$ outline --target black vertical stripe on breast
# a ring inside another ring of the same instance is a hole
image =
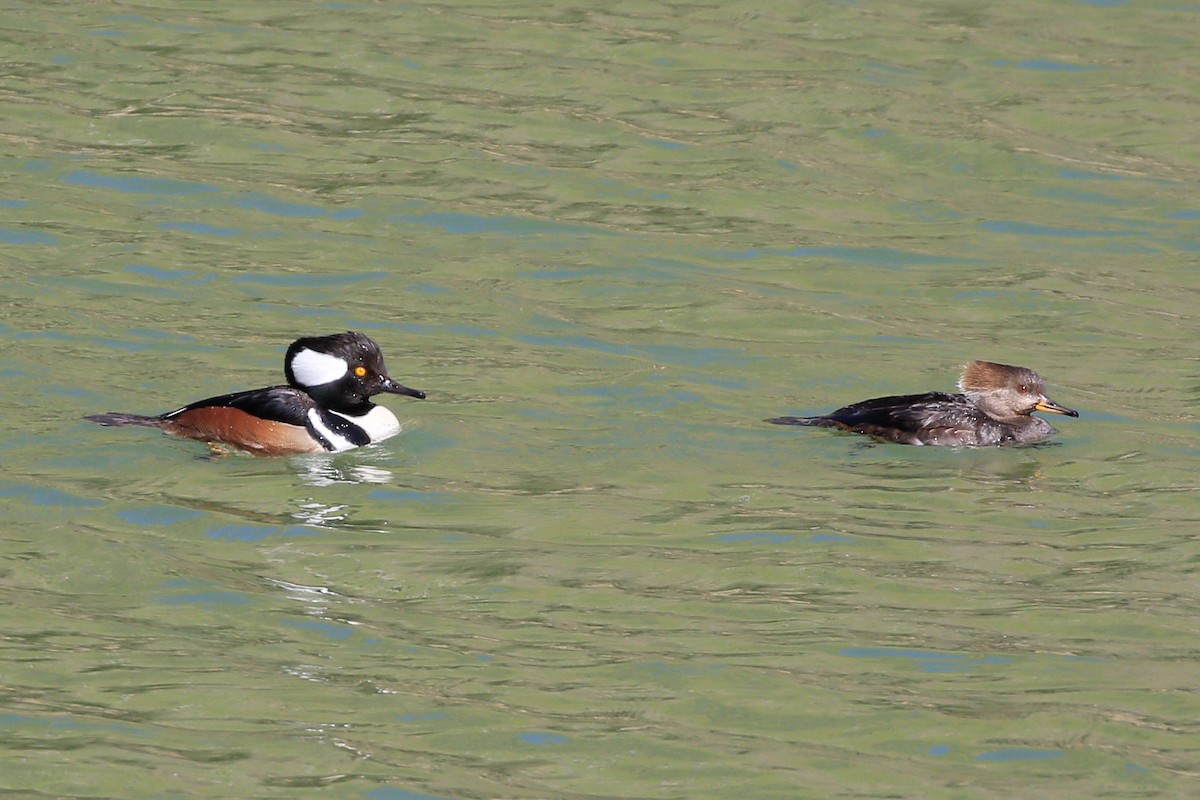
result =
[[[317,406],[316,411],[322,423],[326,428],[349,441],[355,447],[363,446],[371,442],[370,436],[363,428],[346,418]],[[334,449],[332,443],[313,426],[306,416],[306,422],[313,435],[328,449]]]

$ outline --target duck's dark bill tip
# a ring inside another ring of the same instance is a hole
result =
[[[1050,413],[1054,413],[1072,417],[1078,417],[1079,413],[1072,409],[1067,408],[1050,401],[1042,401],[1035,406],[1035,410]]]
[[[384,392],[400,394],[420,399],[426,399],[426,392],[402,385],[395,381],[389,378],[384,378],[380,384],[379,390]]]

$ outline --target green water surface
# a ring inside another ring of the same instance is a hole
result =
[[[1151,2],[833,3],[206,2],[6,4],[0,12],[0,175],[0,794],[24,798],[1000,798],[1195,797],[1200,762],[1197,425],[1200,234],[1196,5]],[[210,459],[203,444],[82,421],[107,409],[153,414],[211,395],[276,383],[291,339],[361,329],[382,345],[393,378],[428,391],[427,401],[385,397],[406,429],[387,443],[332,457]],[[764,416],[820,412],[875,395],[952,389],[961,364],[978,357],[1035,368],[1079,419],[1054,418],[1059,436],[1035,448],[963,450],[880,445],[828,431],[764,425]]]

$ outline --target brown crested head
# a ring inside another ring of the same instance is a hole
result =
[[[1026,368],[985,361],[973,361],[965,367],[959,382],[959,388],[978,407],[991,416],[1000,419],[1029,415],[1035,411],[1063,414],[1069,416],[1078,416],[1077,412],[1059,405],[1047,398],[1044,381],[1035,371]]]
[[[969,395],[980,394],[1006,388],[1010,388],[1021,393],[1044,393],[1045,387],[1043,379],[1034,371],[1023,367],[1007,365],[994,362],[976,360],[965,366],[958,385],[962,392]]]

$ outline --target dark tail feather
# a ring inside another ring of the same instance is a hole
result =
[[[836,423],[824,417],[805,417],[783,416],[784,417],[771,418],[764,420],[769,423],[781,425],[791,425],[825,427],[835,427]]]
[[[132,425],[154,427],[161,427],[162,422],[160,418],[156,417],[116,412],[85,416],[84,418],[98,423],[105,426],[128,426]]]

